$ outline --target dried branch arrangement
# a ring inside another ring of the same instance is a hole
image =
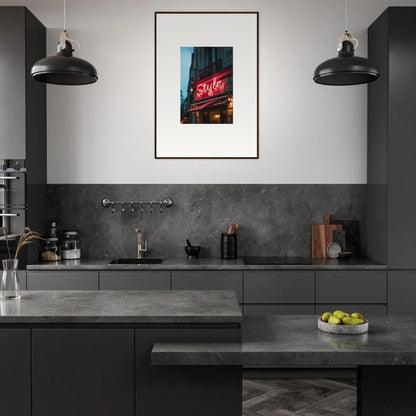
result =
[[[20,251],[23,247],[35,241],[36,240],[43,240],[43,239],[39,233],[35,231],[31,231],[29,227],[25,227],[22,232],[20,236],[19,240],[14,257],[13,258],[13,259],[17,259]],[[5,228],[3,228],[3,234],[5,238],[6,243],[9,257],[10,261],[12,260],[12,257],[9,244],[9,240]]]

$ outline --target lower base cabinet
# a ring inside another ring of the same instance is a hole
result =
[[[347,313],[352,313],[357,312],[361,313],[365,316],[383,316],[387,314],[387,308],[386,304],[340,304],[316,304],[316,314],[320,315],[326,312],[332,312],[336,310],[341,310]]]
[[[31,362],[30,358],[31,342],[30,329],[0,329],[0,348],[1,366],[0,389],[0,414],[14,416],[31,416]]]
[[[220,329],[208,329],[163,328],[159,329],[136,329],[135,334],[136,356],[136,416],[242,416],[242,391],[241,378],[242,368],[238,366],[151,366],[150,357],[152,346],[158,342],[194,342],[198,343],[211,342],[241,342],[241,330],[236,328]],[[222,404],[218,410],[218,403]]]
[[[46,272],[40,271],[27,271],[27,290],[98,290],[99,286],[98,276],[99,276],[98,272],[92,271],[50,271]]]
[[[389,291],[388,298],[389,314],[409,314],[416,315],[416,271],[408,270],[393,270],[388,272],[388,283]]]
[[[244,304],[244,315],[248,316],[253,315],[312,315],[315,313],[315,309],[314,304],[305,304],[301,305],[295,304]]]
[[[6,371],[1,379],[0,399],[2,408],[8,410],[4,415],[17,416],[213,416],[241,416],[242,393],[241,374],[243,369],[239,366],[151,366],[151,350],[155,342],[241,342],[241,329],[233,325],[218,328],[174,326],[168,324],[155,327],[124,328],[38,328],[0,332],[0,353],[11,358],[3,363],[2,369]],[[25,396],[16,386],[25,386]],[[30,331],[32,331],[32,344],[30,340]]]
[[[83,328],[81,329],[32,329],[32,416],[90,416],[94,415],[105,416],[134,416],[134,329],[111,329]],[[17,413],[8,412],[4,414],[14,415]]]

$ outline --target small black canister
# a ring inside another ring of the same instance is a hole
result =
[[[222,233],[221,236],[221,258],[224,259],[236,259],[237,257],[237,234],[232,234]]]

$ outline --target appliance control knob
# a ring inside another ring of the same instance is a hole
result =
[[[17,162],[13,165],[13,169],[17,171],[20,171],[21,167],[21,165]]]

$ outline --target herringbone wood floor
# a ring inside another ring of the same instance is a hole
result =
[[[243,416],[356,416],[356,380],[309,379],[245,379],[243,383]]]

